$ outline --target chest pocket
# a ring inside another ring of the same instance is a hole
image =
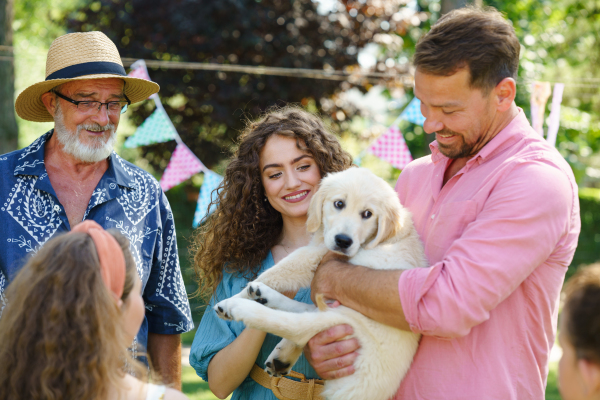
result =
[[[475,220],[476,214],[476,202],[472,200],[467,201],[448,203],[442,205],[440,209],[431,222],[432,224],[426,242],[426,254],[431,264],[441,261],[444,255],[455,240],[460,238],[468,224]]]

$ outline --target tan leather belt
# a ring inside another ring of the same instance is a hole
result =
[[[255,363],[250,373],[250,377],[260,385],[272,391],[276,398],[282,400],[325,400],[321,395],[324,387],[324,381],[316,379],[308,379],[302,374],[291,370],[288,376],[302,380],[300,381],[293,380],[285,377],[280,378],[271,376]]]

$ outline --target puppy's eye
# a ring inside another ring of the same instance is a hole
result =
[[[361,215],[363,219],[368,219],[372,216],[372,212],[368,210],[366,210],[362,212]]]
[[[343,201],[342,201],[339,200],[334,202],[334,207],[341,210],[341,209],[345,208],[343,207],[345,206]]]

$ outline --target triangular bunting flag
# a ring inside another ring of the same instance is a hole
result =
[[[172,125],[166,112],[161,108],[157,108],[138,128],[132,136],[131,136],[125,141],[124,146],[128,148],[132,148],[150,144],[164,142],[176,139],[177,133]]]
[[[212,204],[207,214],[207,209],[211,201],[211,197],[213,190],[217,188],[222,181],[223,177],[209,170],[206,170],[204,176],[204,181],[201,188],[194,217],[193,226],[195,228],[199,226],[202,221],[216,209],[216,204]]]
[[[148,72],[145,62],[142,58],[132,64],[130,67],[131,69],[128,75],[130,77],[148,80],[151,81]],[[149,99],[158,99],[158,94],[156,93],[149,97]]]
[[[547,101],[551,93],[551,86],[549,82],[537,82],[532,83],[531,89],[530,102],[531,120],[531,124],[535,131],[544,137],[543,126],[545,110]]]
[[[421,126],[424,124],[425,120],[421,112],[420,107],[421,104],[418,98],[414,97],[408,105],[403,111],[400,117],[410,122]]]
[[[554,88],[550,114],[548,118],[548,123],[547,142],[554,147],[556,146],[556,141],[560,123],[560,111],[563,94],[565,85],[562,83],[555,83]]]
[[[398,127],[392,126],[369,147],[368,151],[380,158],[391,163],[395,168],[402,169],[413,160],[405,141]]]
[[[150,79],[144,60],[139,60],[137,61],[131,65],[131,70],[128,75],[130,77],[143,79],[147,80],[151,80]]]
[[[166,191],[191,177],[198,172],[208,170],[184,143],[179,143],[175,149],[162,177],[161,176],[160,184],[163,190]]]

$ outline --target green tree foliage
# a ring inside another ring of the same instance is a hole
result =
[[[62,23],[65,13],[77,7],[81,0],[19,0],[14,2],[14,21],[12,25],[13,33],[15,64],[15,94],[19,93],[27,87],[45,79],[45,68],[47,52],[52,41],[67,31]],[[19,148],[27,145],[52,127],[52,123],[42,123],[26,121],[17,117],[17,121],[19,129]]]
[[[500,0],[486,0],[486,4],[497,8],[506,14],[507,18],[512,21],[523,48],[521,61],[518,104],[529,112],[529,85],[534,81],[565,82],[565,90],[562,103],[561,122],[557,140],[557,147],[573,168],[578,182],[582,186],[600,186],[600,85],[600,76],[596,67],[600,61],[600,1],[596,0],[522,0],[518,1]]]
[[[136,0],[126,1],[103,0],[91,2],[69,16],[66,23],[71,31],[102,30],[117,44],[122,57],[195,62],[206,62],[226,64],[261,65],[294,68],[338,69],[357,64],[357,49],[365,45],[368,38],[360,33],[360,28],[343,12],[333,17],[317,13],[316,4],[309,0],[286,1],[282,0],[258,0],[184,1]],[[329,96],[340,89],[340,82],[336,81],[207,71],[150,69],[150,76],[161,85],[160,95],[170,116],[183,140],[209,168],[227,157],[227,151],[243,127],[245,117],[254,118],[271,106],[288,102],[307,104],[312,103],[320,109],[320,99]],[[167,143],[145,147],[145,155],[157,169],[163,169],[175,144]],[[139,125],[152,110],[139,109],[133,113],[134,122]]]
[[[13,46],[12,33],[13,9],[13,0],[0,0],[0,154],[9,152],[17,149],[18,139],[18,130],[15,118],[15,113],[13,101],[14,85],[14,66],[12,44]]]

